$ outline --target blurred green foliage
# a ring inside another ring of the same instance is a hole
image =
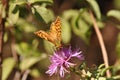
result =
[[[38,29],[42,29],[46,30],[48,25],[49,27],[51,23],[55,18],[55,15],[52,9],[50,8],[49,7],[53,5],[53,0],[9,0],[9,6],[7,15],[5,15],[6,13],[5,8],[0,0],[0,15],[2,18],[6,18],[5,27],[4,38],[4,42],[6,43],[10,41],[8,40],[14,40],[14,49],[17,54],[18,58],[18,62],[12,57],[5,58],[2,65],[3,67],[2,80],[7,80],[7,79],[14,68],[17,68],[21,73],[29,69],[30,71],[30,75],[34,77],[38,77],[42,72],[37,68],[33,66],[41,61],[44,63],[49,64],[47,61],[48,60],[47,53],[51,53],[51,55],[54,51],[54,45],[49,42],[45,40],[39,39],[34,35],[34,32],[40,30]],[[63,12],[62,12],[60,17],[62,22],[62,42],[65,44],[69,44],[71,40],[72,36],[72,32],[79,37],[88,45],[92,34],[92,29],[93,24],[90,18],[89,12],[88,11],[89,9],[93,10],[94,13],[96,17],[97,23],[100,29],[104,28],[104,23],[102,20],[102,14],[101,14],[99,6],[96,0],[81,0],[81,4],[83,2],[87,4],[89,6],[82,7],[79,9],[70,9]],[[95,74],[97,79],[102,80],[106,80],[106,77],[103,77],[107,69],[99,67],[96,71],[96,73],[94,73]],[[111,10],[107,13],[107,17],[111,17],[111,16],[115,18],[119,21],[120,21],[120,11],[118,10]],[[118,37],[118,42],[116,45],[116,50],[119,56],[118,56],[120,59],[120,34]],[[94,74],[90,72],[89,71],[85,74],[88,75],[90,77]],[[118,4],[118,1],[120,0],[115,0],[114,4]],[[120,30],[120,24],[116,24],[116,25]],[[114,80],[115,75],[111,78]],[[40,65],[41,69],[42,67],[44,65]],[[116,5],[117,8],[120,5]],[[118,69],[114,72],[116,72],[120,69]],[[116,66],[120,66],[120,64],[119,64]]]
[[[2,80],[7,80],[8,77],[12,71],[16,63],[14,59],[11,57],[8,58],[3,61],[2,67],[3,65],[2,72],[3,70],[2,75]]]
[[[120,10],[120,0],[115,0],[113,1],[115,8]]]
[[[120,21],[120,11],[118,10],[111,10],[107,13],[107,16],[111,17],[110,16],[114,17]]]

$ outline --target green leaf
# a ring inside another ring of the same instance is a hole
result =
[[[16,4],[11,4],[9,10],[9,12],[7,20],[9,24],[9,25],[13,25],[18,21],[19,15],[19,10],[18,10],[14,13],[12,12],[16,9],[14,8],[17,8]]]
[[[101,76],[105,75],[106,71],[112,68],[110,67],[106,68],[101,69],[101,71],[100,72]]]
[[[106,78],[104,77],[99,77],[98,80],[106,80]]]
[[[25,20],[21,18],[19,18],[16,24],[21,31],[24,32],[28,33],[31,32],[35,32],[36,30],[35,26],[31,23],[30,23]]]
[[[105,67],[105,64],[100,64],[102,65],[99,65],[98,69],[102,69],[101,68]]]
[[[35,3],[47,3],[52,4],[53,2],[53,0],[28,0],[28,2],[32,4]]]
[[[84,22],[86,22],[88,25],[89,26],[93,25],[93,21],[92,23],[90,15],[86,9],[80,9],[79,14],[80,12],[80,16]],[[97,24],[99,28],[103,28],[105,24],[100,20],[97,20]]]
[[[112,76],[112,79],[110,80],[119,80],[120,79],[120,75],[115,75],[117,76]]]
[[[104,28],[105,24],[101,21],[100,22],[98,19],[97,24],[99,28]]]
[[[116,62],[113,67],[113,73],[112,71],[113,75],[114,75],[118,74],[116,73],[120,71],[120,57]]]
[[[79,12],[79,14],[82,19],[83,20],[89,24],[90,25],[92,25],[92,23],[90,15],[86,9],[80,9]]]
[[[63,18],[67,20],[68,20],[73,17],[77,15],[78,15],[78,11],[76,10],[68,10],[66,11],[62,14],[62,16]]]
[[[34,77],[39,77],[40,75],[40,71],[39,73],[38,69],[34,69],[36,68],[32,69],[30,72],[30,75]]]
[[[99,6],[97,2],[95,1],[97,0],[86,0],[90,5],[92,8],[95,14],[98,19],[101,19],[101,14]]]
[[[22,42],[20,43],[15,45],[15,48],[18,54],[25,57],[35,56],[39,56],[40,54],[34,47],[33,49],[34,45],[31,45],[24,42]]]
[[[46,58],[48,56],[45,54],[41,54],[41,56],[39,57],[33,57],[25,58],[25,59],[21,61],[20,65],[20,69],[23,71],[29,68],[39,61]]]
[[[38,45],[39,45],[39,41],[36,39],[35,38],[32,42],[33,48],[36,49],[37,49]]]
[[[31,54],[32,54],[30,50],[31,50],[28,44],[24,42],[20,42],[22,43],[16,45],[15,48],[18,53],[19,54],[23,56],[27,56]]]
[[[79,65],[79,69],[82,70],[86,67],[86,63],[84,62],[83,62]]]
[[[33,13],[36,17],[37,18],[39,19],[37,20],[44,21],[46,23],[50,23],[48,22],[52,21],[53,17],[54,17],[52,11],[49,10],[44,7],[36,6],[35,5],[33,9],[32,7],[32,11]]]
[[[69,43],[71,39],[71,28],[67,20],[63,19],[61,20],[62,22],[62,39],[63,43]]]
[[[113,4],[115,8],[115,9],[119,9],[120,11],[120,0],[113,0]]]
[[[51,42],[44,40],[43,40],[45,51],[46,49],[47,53],[53,53],[54,51],[54,46],[55,48],[54,44],[51,43]]]
[[[27,2],[27,0],[19,0],[15,1],[17,0],[14,1],[10,0],[12,4],[21,5],[25,5]]]
[[[89,42],[90,36],[91,34],[90,27],[92,24],[91,19],[90,21],[90,17],[87,11],[85,10],[87,9],[79,9],[81,10],[76,11],[78,10],[69,10],[64,12],[63,14],[63,18],[67,20],[69,22],[70,21],[69,25],[70,23],[70,27],[71,25],[72,27],[73,32],[77,35],[83,40],[84,40],[84,42],[88,44]]]
[[[118,53],[118,58],[120,58],[120,34],[119,32],[118,37],[116,47],[117,55]]]
[[[6,32],[5,31],[3,39],[5,43],[6,41],[7,43],[8,37],[8,33]]]
[[[91,34],[89,25],[83,20],[80,18],[77,17],[79,16],[74,16],[74,18],[72,20],[72,26],[74,33],[80,37],[80,38],[86,42],[87,45],[89,43],[90,35]]]
[[[8,77],[12,71],[15,65],[15,60],[12,58],[8,58],[4,60],[2,66],[2,80],[7,80]]]
[[[88,71],[87,71],[86,75],[89,77],[93,76],[92,75],[92,73]]]
[[[120,21],[120,11],[116,10],[111,10],[107,13],[107,16],[111,17],[110,16],[114,17]]]

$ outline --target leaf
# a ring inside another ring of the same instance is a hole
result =
[[[36,29],[33,24],[28,22],[25,20],[21,18],[19,18],[16,24],[18,26],[18,30],[19,28],[22,32],[26,32],[27,33],[36,31]]]
[[[119,80],[120,79],[120,75],[115,75],[117,76],[112,76],[112,79],[110,80]]]
[[[24,42],[20,42],[22,43],[16,45],[15,48],[19,55],[20,54],[22,56],[27,56],[32,53],[31,52],[30,50],[31,50],[28,44]]]
[[[105,67],[105,64],[100,64],[102,65],[99,65],[98,69],[102,69],[101,68]]]
[[[6,41],[7,43],[8,37],[8,33],[6,32],[5,31],[3,39],[5,43]]]
[[[101,76],[105,75],[106,71],[112,68],[110,67],[106,68],[101,69],[100,74]]]
[[[92,73],[88,71],[87,71],[86,75],[89,77],[93,76],[92,75]]]
[[[72,20],[72,27],[75,34],[79,36],[83,41],[84,39],[84,41],[87,45],[89,43],[90,35],[91,34],[89,25],[83,20],[80,18],[77,17],[79,16],[74,16],[74,18]]]
[[[92,23],[89,17],[90,17],[86,10],[87,9],[79,9],[81,10],[76,11],[78,10],[69,10],[64,12],[63,14],[63,18],[67,20],[68,22],[71,21],[69,24],[72,24],[69,26],[73,26],[72,27],[73,32],[77,35],[87,44],[89,43],[89,39],[91,34],[90,27],[92,24]]]
[[[97,2],[95,1],[97,0],[86,0],[90,5],[92,8],[95,14],[98,19],[101,19],[101,14],[99,6]]]
[[[119,9],[120,11],[120,0],[113,0],[113,5],[115,9]]]
[[[63,19],[62,20],[62,41],[65,43],[69,43],[71,39],[71,28],[67,20]]]
[[[9,12],[7,20],[9,24],[9,25],[13,25],[18,21],[19,15],[19,10],[15,10],[17,11],[14,13],[12,12],[16,9],[14,8],[17,8],[16,4],[11,4],[9,10]]]
[[[98,19],[97,24],[99,28],[104,28],[105,24],[101,21],[100,22]]]
[[[107,14],[108,17],[112,16],[113,17],[114,17],[120,21],[120,11],[116,10],[110,10]]]
[[[92,24],[91,18],[87,10],[85,9],[80,9],[79,12],[79,14],[82,19],[83,20],[89,24],[89,25],[93,25]]]
[[[62,15],[64,19],[68,20],[73,17],[77,15],[78,15],[78,11],[76,10],[69,10],[65,11]]]
[[[2,80],[7,80],[8,77],[12,71],[15,65],[15,60],[12,58],[8,58],[4,60],[2,66]]]
[[[35,3],[47,3],[52,4],[53,2],[53,0],[28,0],[28,2],[32,4]]]
[[[46,23],[50,23],[48,22],[52,21],[53,17],[54,17],[52,11],[49,10],[44,7],[36,6],[35,5],[33,9],[32,7],[32,11],[34,15],[35,15],[38,20],[43,21]]]
[[[30,75],[34,77],[39,77],[40,75],[40,71],[39,73],[38,69],[34,69],[36,68],[32,69],[30,72]]]
[[[37,49],[38,45],[39,45],[39,41],[36,39],[35,38],[32,42],[33,48],[36,49]]]
[[[120,71],[120,57],[115,63],[113,67],[113,73],[112,71],[113,75],[114,75],[118,74],[116,73]]]
[[[44,40],[43,40],[45,51],[46,49],[47,53],[53,53],[54,51],[54,46],[51,42]]]
[[[25,58],[25,59],[21,61],[20,65],[20,69],[23,71],[29,68],[39,61],[47,57],[47,55],[45,54],[43,54],[39,57],[33,57]]]
[[[27,0],[16,0],[18,1],[14,0],[16,1],[10,2],[17,5],[25,5],[27,2]],[[9,0],[11,1],[13,0]]]
[[[15,45],[15,48],[18,54],[25,57],[35,56],[33,57],[38,56],[40,55],[40,52],[37,51],[36,48],[32,48],[35,46],[33,45],[31,45],[24,42],[22,42],[20,43]]]
[[[106,78],[104,77],[99,77],[98,80],[106,80]]]

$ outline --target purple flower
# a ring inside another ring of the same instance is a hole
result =
[[[59,75],[62,77],[64,77],[64,74],[67,72],[69,72],[67,69],[76,65],[77,64],[75,64],[71,62],[70,63],[71,58],[75,57],[79,59],[80,60],[84,60],[84,58],[82,54],[81,55],[82,51],[78,51],[80,50],[78,49],[74,51],[71,50],[71,47],[64,47],[66,48],[62,48],[54,52],[53,56],[50,57],[50,60],[52,64],[50,65],[48,71],[45,72],[51,76],[55,73],[59,72]]]

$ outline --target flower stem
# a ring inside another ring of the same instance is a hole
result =
[[[57,75],[57,80],[60,80],[60,77],[58,72]]]
[[[104,43],[101,32],[100,31],[97,24],[95,19],[91,10],[89,10],[89,13],[93,23],[93,26],[96,32],[99,42],[102,52],[104,63],[106,68],[110,67],[109,66],[108,57],[106,49]],[[106,71],[107,77],[108,77],[112,76],[111,75],[109,70]]]

